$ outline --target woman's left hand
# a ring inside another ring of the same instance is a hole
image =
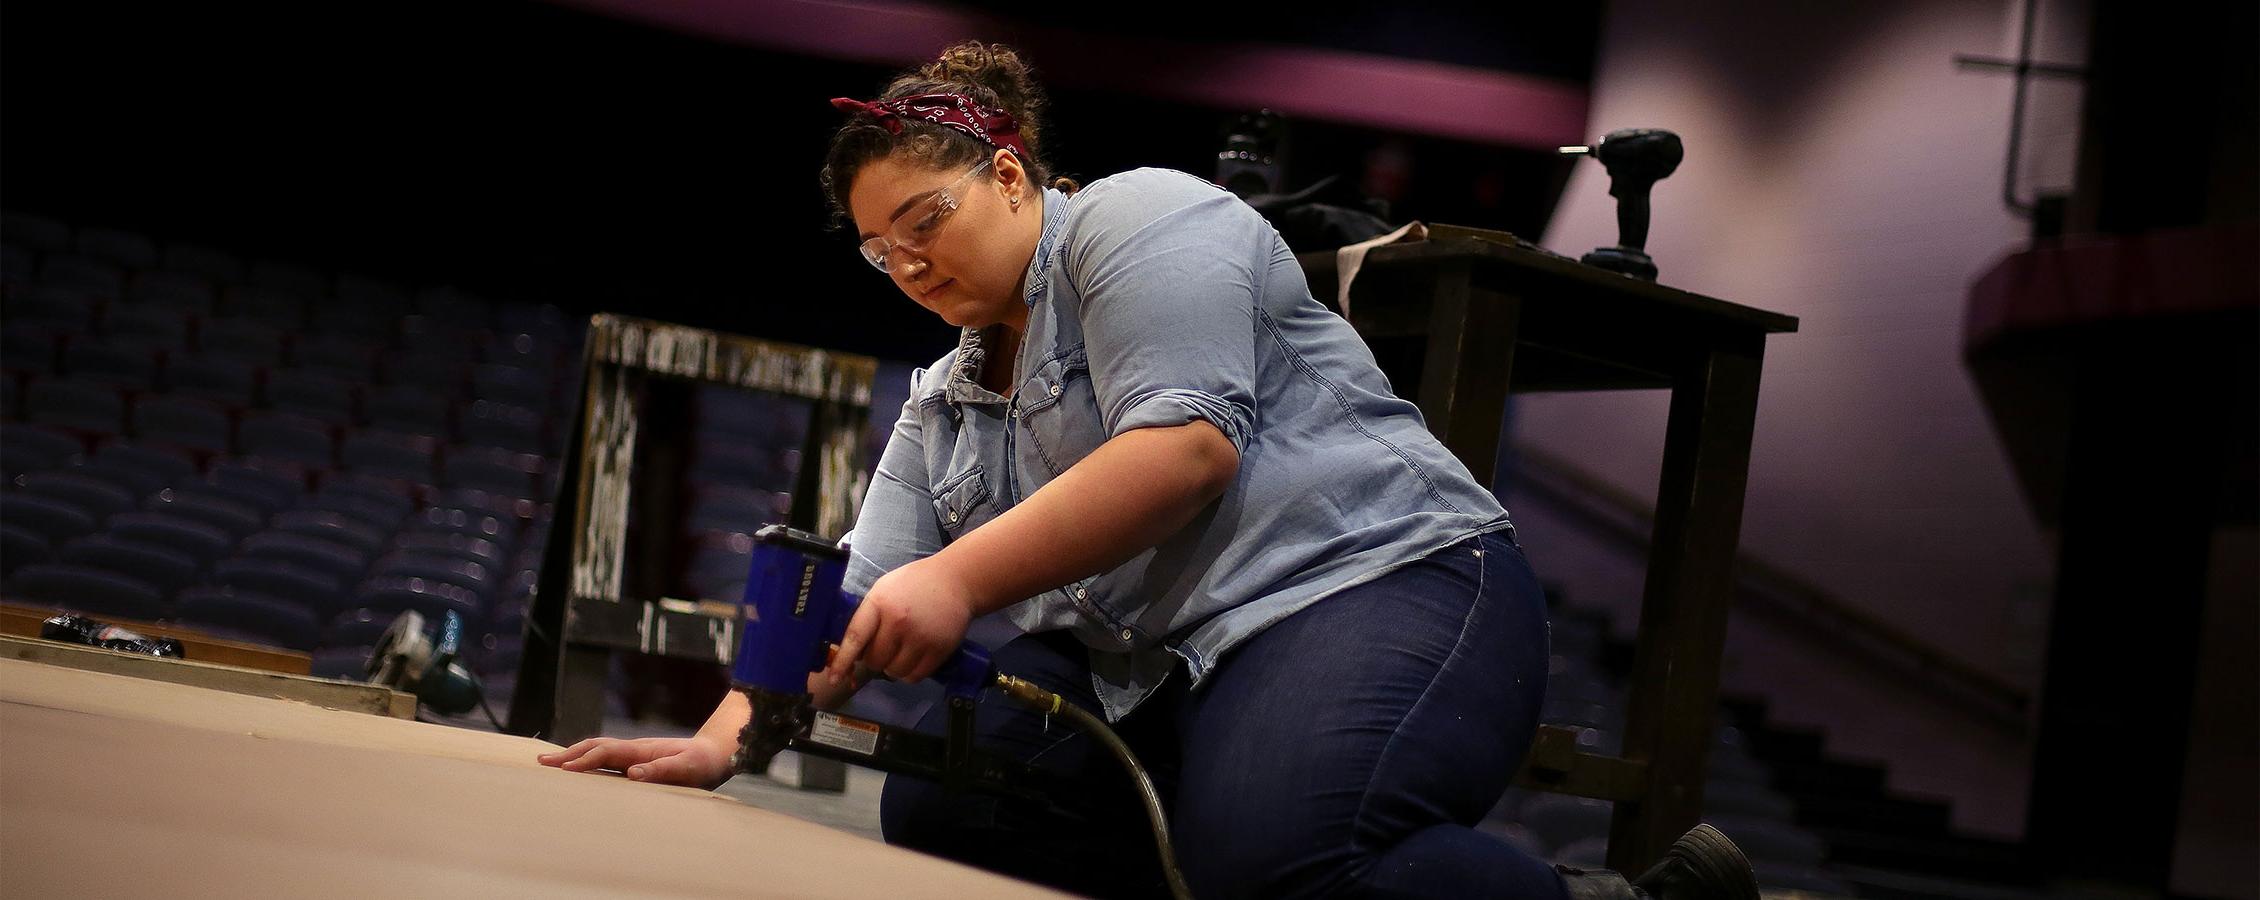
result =
[[[919,681],[936,670],[963,641],[973,615],[976,601],[968,584],[945,562],[929,556],[902,566],[878,579],[855,612],[825,674],[837,684],[848,677],[852,666],[859,659],[867,666],[904,683]]]

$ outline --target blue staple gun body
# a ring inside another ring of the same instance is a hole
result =
[[[732,688],[746,695],[754,714],[740,734],[734,765],[738,771],[764,772],[774,755],[784,749],[938,781],[953,790],[972,788],[1042,800],[1046,778],[1039,770],[983,752],[973,745],[974,715],[978,694],[997,680],[986,648],[964,642],[932,676],[942,687],[948,714],[948,732],[942,737],[834,712],[813,710],[808,684],[810,674],[825,667],[861,598],[842,591],[848,551],[842,546],[806,532],[772,524],[757,531],[739,620],[739,639],[732,663]]]

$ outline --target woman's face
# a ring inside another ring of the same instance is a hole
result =
[[[887,238],[888,276],[912,299],[954,326],[980,328],[1001,323],[1024,331],[1026,316],[1022,280],[1042,232],[1041,197],[1027,181],[1026,172],[1011,153],[998,150],[987,165],[965,177],[974,164],[935,170],[919,162],[891,156],[862,166],[849,192],[849,208],[861,240]],[[930,218],[937,193],[945,190],[957,205],[938,219]],[[906,236],[914,246],[901,245]]]

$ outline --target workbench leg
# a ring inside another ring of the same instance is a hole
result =
[[[561,659],[561,674],[555,696],[555,710],[550,731],[544,738],[555,744],[566,746],[601,733],[606,690],[609,686],[612,650],[599,646],[568,643]]]
[[[1520,299],[1473,286],[1469,267],[1457,264],[1437,273],[1419,392],[1419,406],[1430,431],[1460,460],[1479,484],[1489,485],[1496,467],[1501,421],[1509,388],[1514,356],[1514,336],[1519,326]]]
[[[1632,874],[1646,870],[1678,836],[1699,822],[1707,755],[1714,733],[1722,649],[1735,580],[1734,568],[1758,395],[1762,347],[1709,350],[1674,379],[1652,542],[1629,696],[1623,756],[1648,763],[1645,801],[1619,804],[1613,819],[1607,861],[1610,867]]]

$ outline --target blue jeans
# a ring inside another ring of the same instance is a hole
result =
[[[1505,790],[1532,738],[1545,688],[1549,652],[1543,595],[1519,548],[1498,534],[1471,539],[1290,615],[1237,647],[1199,691],[1187,691],[1182,671],[1115,727],[1149,770],[1169,805],[1177,854],[1194,895],[1205,899],[1248,896],[1520,897],[1562,900],[1566,892],[1552,866],[1473,828]],[[968,793],[952,796],[928,781],[891,777],[882,796],[882,825],[887,841],[1084,895],[1149,897],[1165,893],[1145,817],[1118,762],[1070,725],[1027,712],[988,692],[978,704],[978,743],[1043,767],[1076,786],[1047,806]],[[1085,648],[1068,634],[1050,632],[1020,636],[994,653],[998,670],[1029,679],[1096,713]],[[937,707],[918,726],[939,733],[944,719]]]

